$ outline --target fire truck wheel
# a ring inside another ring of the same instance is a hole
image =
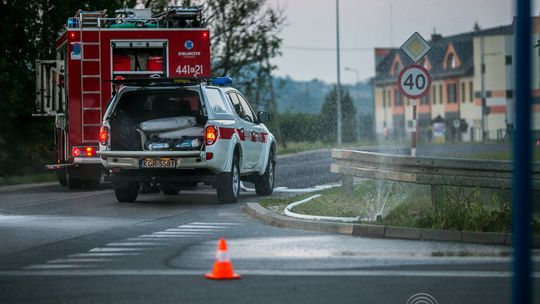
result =
[[[260,176],[257,176],[254,182],[256,193],[259,196],[268,196],[273,193],[274,181],[275,163],[273,155],[273,150],[271,150],[268,162],[264,174]]]
[[[115,188],[115,195],[118,201],[121,202],[134,202],[137,198],[140,186],[140,184],[136,182],[130,182],[126,188]]]
[[[82,182],[80,178],[76,178],[70,175],[69,169],[66,174],[67,180],[67,185],[69,189],[72,189],[81,188],[82,184]]]
[[[240,190],[240,181],[239,160],[238,153],[234,153],[233,162],[231,168],[231,172],[227,172],[219,174],[216,181],[218,199],[220,203],[236,203],[238,199]]]
[[[60,185],[65,186],[67,186],[67,178],[66,174],[67,174],[65,169],[60,169],[56,171],[57,177],[60,184]]]

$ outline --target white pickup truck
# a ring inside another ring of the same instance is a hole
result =
[[[110,102],[105,113],[99,136],[99,155],[103,165],[110,173],[104,178],[112,183],[117,200],[121,202],[132,202],[136,200],[142,183],[153,183],[159,185],[164,194],[177,194],[183,185],[194,185],[200,182],[215,185],[219,201],[223,203],[235,203],[239,196],[241,180],[253,182],[258,195],[271,195],[273,191],[276,148],[276,140],[263,123],[270,119],[270,113],[261,111],[256,114],[242,94],[230,86],[231,78],[216,78],[208,83],[197,83],[177,84],[173,82],[126,82]]]

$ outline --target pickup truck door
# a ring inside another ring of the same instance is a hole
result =
[[[244,169],[251,170],[255,169],[258,167],[261,157],[263,146],[263,129],[257,123],[257,117],[243,96],[233,91],[226,94],[231,103],[238,117],[237,121],[240,129],[244,135],[244,139],[241,143],[243,151],[243,157]]]

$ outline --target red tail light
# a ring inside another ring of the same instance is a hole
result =
[[[80,157],[91,157],[96,156],[96,147],[73,147],[71,152],[73,152],[71,154],[73,158]]]
[[[72,157],[79,157],[81,155],[81,151],[80,148],[76,147],[73,147],[72,150]]]
[[[217,141],[218,135],[218,131],[216,127],[214,126],[207,126],[206,128],[205,137],[206,145],[208,146],[212,145]]]
[[[208,32],[207,31],[203,31],[202,33],[202,37],[205,39],[208,38]]]
[[[99,137],[99,141],[101,145],[106,145],[108,144],[109,134],[109,130],[107,127],[103,126],[100,129]]]

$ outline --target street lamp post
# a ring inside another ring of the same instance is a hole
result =
[[[343,68],[347,71],[350,71],[355,73],[356,75],[356,84],[358,84],[359,80],[359,70],[357,69],[352,68],[348,67]]]
[[[340,46],[339,23],[339,0],[336,0],[336,35],[337,57],[337,95],[336,101],[337,105],[337,141],[338,145],[342,145],[342,113],[341,94],[341,90],[340,67]]]
[[[348,67],[343,68],[347,71],[355,72],[356,76],[356,81],[355,86],[358,86],[359,80],[359,70],[357,69],[352,68]],[[356,136],[356,140],[359,141],[360,139],[360,133],[358,129],[357,128]],[[360,91],[356,90],[356,93],[358,100],[360,99],[359,92]],[[358,116],[358,111],[356,115]]]

